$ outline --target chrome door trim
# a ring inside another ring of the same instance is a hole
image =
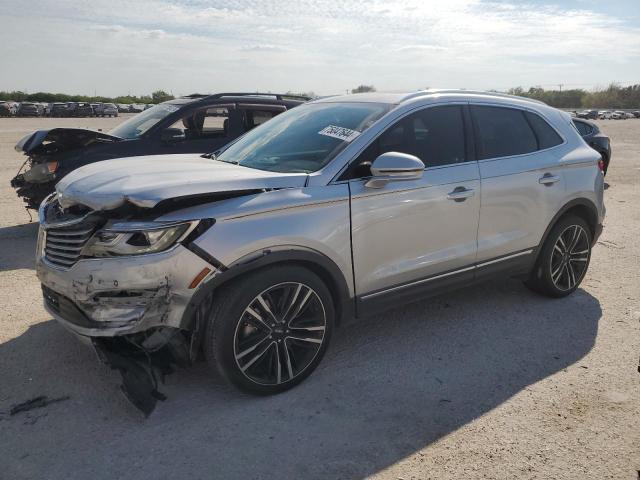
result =
[[[399,285],[360,296],[360,299],[364,301],[378,296],[429,282],[448,277],[453,275],[470,271],[489,265],[531,254],[535,251],[533,248],[525,250],[485,262],[467,267],[440,274],[408,283]]]
[[[465,268],[456,270],[431,277],[424,279],[419,280],[401,285],[389,288],[361,296],[361,300],[365,300],[371,298],[384,294],[421,284],[460,273],[473,270],[477,267],[471,266]]]
[[[511,259],[526,255],[533,253],[534,249],[530,249],[523,251],[513,254],[512,254],[492,260],[481,263],[476,265],[476,268],[478,268],[489,265],[501,262],[502,261]]]

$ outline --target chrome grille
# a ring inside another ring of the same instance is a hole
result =
[[[80,258],[82,249],[90,238],[94,230],[94,226],[89,226],[85,225],[76,225],[70,228],[51,228],[46,230],[45,253],[45,257],[50,263],[67,268],[72,266]]]

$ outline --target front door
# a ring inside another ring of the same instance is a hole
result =
[[[161,131],[157,136],[156,141],[160,147],[158,153],[168,154],[187,153],[210,153],[220,148],[239,136],[243,133],[241,113],[236,109],[234,104],[228,105],[214,105],[197,109],[176,122],[170,127],[184,130],[185,139],[180,141],[166,143],[161,140]]]
[[[439,279],[458,280],[472,279],[477,248],[477,233],[480,203],[480,183],[477,161],[466,161],[470,156],[465,139],[465,120],[464,107],[459,105],[448,105],[427,108],[406,116],[381,134],[352,165],[352,170],[364,177],[350,179],[353,262],[356,294],[362,302],[379,299],[395,293],[413,293],[416,287],[420,290]],[[424,176],[418,180],[390,182],[380,188],[367,187],[366,168],[380,153],[395,151],[415,155],[425,163]]]

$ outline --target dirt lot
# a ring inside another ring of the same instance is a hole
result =
[[[109,129],[121,119],[0,119],[0,296],[0,479],[175,478],[306,478],[465,479],[470,478],[638,479],[640,467],[640,394],[638,366],[640,347],[640,120],[601,121],[603,130],[613,138],[614,154],[608,177],[606,226],[581,289],[569,298],[553,301],[533,295],[516,280],[499,281],[403,308],[341,327],[320,369],[298,388],[276,397],[254,398],[238,393],[200,365],[168,377],[162,390],[169,397],[147,421],[141,418],[118,393],[118,375],[97,363],[93,353],[53,321],[43,310],[39,285],[34,273],[33,254],[37,229],[8,184],[24,158],[12,149],[18,138],[35,129],[61,125]],[[41,395],[69,399],[11,417],[10,406]]]

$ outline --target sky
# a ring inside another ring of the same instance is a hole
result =
[[[426,88],[508,89],[515,86],[554,88],[597,88],[616,81],[624,85],[640,82],[640,0],[532,0],[521,2],[514,0],[351,0],[0,0],[0,90],[43,91],[102,95],[147,94],[160,88],[176,95],[227,91],[312,92],[322,95],[342,93],[361,84],[374,85],[381,91],[410,91]]]

